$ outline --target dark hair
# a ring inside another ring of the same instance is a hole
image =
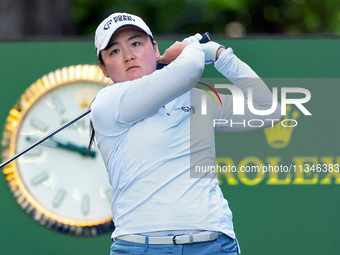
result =
[[[90,139],[87,151],[87,156],[88,156],[91,150],[93,144],[95,140],[95,132],[93,124],[91,120],[90,121]],[[90,108],[95,98],[94,98],[91,103],[89,107]]]
[[[98,61],[100,62],[104,65],[105,65],[101,55],[101,52],[99,52]]]

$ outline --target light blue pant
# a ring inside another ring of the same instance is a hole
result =
[[[220,254],[237,255],[239,250],[238,244],[236,238],[235,240],[223,234],[219,234],[217,239],[214,241],[180,245],[171,244],[153,245],[149,245],[146,237],[146,244],[141,244],[129,242],[118,239],[111,245],[111,250],[110,255],[118,255],[122,254],[139,255],[143,254],[154,255],[161,255],[165,254],[178,255],[218,255]]]

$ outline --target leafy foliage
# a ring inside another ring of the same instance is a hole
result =
[[[286,34],[319,33],[340,34],[340,1],[336,0],[279,0],[275,1],[269,0],[113,0],[109,1],[105,0],[73,0],[73,11],[78,27],[78,35],[92,35],[100,22],[109,15],[114,12],[126,12],[135,14],[141,16],[150,27],[154,34],[160,35],[171,34],[191,34],[194,32],[203,32],[208,31],[214,34],[226,34],[226,24],[237,23],[244,29],[246,34]]]

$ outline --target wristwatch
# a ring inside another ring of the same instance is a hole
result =
[[[3,171],[13,194],[21,208],[41,224],[53,229],[69,234],[94,236],[114,229],[111,211],[112,189],[110,185],[106,169],[98,149],[94,146],[87,156],[87,147],[90,139],[89,122],[89,116],[87,115],[18,158],[4,167]],[[29,146],[88,108],[98,91],[104,87],[112,84],[111,80],[105,77],[98,66],[90,65],[78,65],[63,68],[50,73],[39,79],[28,88],[10,111],[5,124],[2,141],[2,159],[6,160]]]

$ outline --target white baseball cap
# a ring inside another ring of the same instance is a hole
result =
[[[139,17],[135,15],[124,13],[113,13],[108,17],[100,23],[96,30],[95,35],[95,45],[97,56],[98,57],[101,50],[106,48],[113,34],[118,30],[127,27],[131,27],[139,29],[145,32],[145,33],[153,38],[152,32],[143,20]]]

